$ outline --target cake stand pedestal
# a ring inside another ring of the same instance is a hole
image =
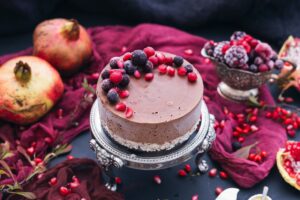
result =
[[[125,167],[141,170],[155,170],[169,168],[180,164],[190,159],[196,155],[195,160],[196,164],[201,172],[205,172],[209,169],[206,161],[201,159],[204,154],[208,151],[216,137],[214,127],[214,122],[215,120],[213,115],[209,114],[207,107],[203,100],[201,104],[201,121],[199,127],[186,142],[170,150],[154,152],[145,152],[132,150],[120,145],[110,138],[103,127],[102,128],[99,112],[99,103],[97,99],[92,106],[90,117],[90,122],[93,139],[90,140],[90,146],[96,154],[96,158],[99,164],[102,168],[109,179],[106,185],[108,189],[115,191],[117,188],[113,174],[113,169]]]

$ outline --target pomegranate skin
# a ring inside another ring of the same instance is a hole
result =
[[[77,71],[83,65],[88,61],[92,54],[92,43],[90,38],[86,30],[75,20],[69,20],[61,18],[55,19],[47,20],[41,23],[35,28],[33,36],[34,49],[33,54],[46,60],[51,64],[64,75],[69,75]],[[72,29],[73,24],[75,28]]]
[[[25,125],[35,122],[48,112],[59,99],[62,95],[64,90],[64,86],[61,78],[58,72],[46,61],[34,56],[20,56],[12,59],[3,64],[0,68],[0,119],[12,122],[16,124]],[[15,73],[16,64],[21,61],[27,64],[31,70],[31,76],[29,80],[23,81],[18,80]]]

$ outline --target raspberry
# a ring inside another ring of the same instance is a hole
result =
[[[175,56],[173,60],[173,62],[176,67],[180,67],[183,63],[183,58],[180,56]]]
[[[219,42],[215,48],[214,49],[213,56],[216,60],[217,58],[217,61],[222,62],[226,61],[224,59],[224,54],[222,50],[224,46],[225,45],[230,43],[226,41],[222,41],[224,42]]]
[[[231,41],[235,40],[239,40],[243,38],[245,35],[246,37],[246,33],[242,31],[236,31],[231,35],[230,39]]]
[[[247,53],[245,49],[241,46],[237,46],[235,45],[231,47],[226,51],[224,58],[225,58],[225,62],[231,67],[236,68],[241,68],[247,63],[248,59]]]
[[[213,56],[213,54],[215,46],[214,41],[210,41],[206,43],[205,43],[204,47],[203,47],[207,55],[212,56]]]
[[[135,65],[140,66],[144,66],[146,64],[147,60],[147,56],[145,52],[141,50],[136,50],[132,52],[132,63]]]
[[[128,53],[125,53],[123,57],[123,61],[126,61],[131,59],[132,55],[130,52],[126,52]]]

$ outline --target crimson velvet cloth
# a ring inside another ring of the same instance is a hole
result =
[[[89,129],[89,115],[91,103],[84,101],[85,90],[80,86],[84,78],[88,79],[89,83],[95,86],[97,80],[92,79],[91,73],[100,72],[107,63],[111,57],[122,55],[121,49],[125,46],[129,52],[138,49],[142,49],[147,46],[151,46],[158,50],[173,53],[182,56],[194,65],[201,73],[205,87],[204,94],[211,99],[207,104],[210,112],[215,115],[217,121],[226,120],[225,129],[217,129],[217,137],[212,147],[210,154],[213,159],[219,162],[237,184],[243,187],[250,187],[262,180],[267,176],[275,161],[275,154],[279,147],[283,146],[286,139],[285,130],[278,124],[265,118],[261,113],[258,118],[258,125],[260,130],[246,139],[244,145],[251,144],[258,140],[258,147],[268,152],[269,156],[260,164],[241,158],[236,158],[233,154],[231,145],[232,139],[232,129],[236,124],[235,120],[229,118],[222,112],[223,106],[227,106],[233,113],[241,113],[245,107],[244,105],[231,102],[220,97],[216,90],[219,80],[217,76],[213,65],[204,63],[204,58],[200,56],[200,51],[207,39],[199,37],[165,26],[149,24],[142,24],[133,28],[124,26],[110,26],[89,28],[88,30],[93,42],[93,55],[89,65],[84,67],[80,72],[75,75],[64,80],[65,90],[63,97],[53,109],[44,117],[38,122],[23,129],[15,125],[2,121],[0,128],[0,137],[2,140],[9,141],[12,149],[16,149],[16,141],[19,140],[21,145],[25,148],[29,147],[32,141],[37,141],[36,153],[39,157],[43,157],[48,150],[49,144],[44,141],[44,137],[51,137],[55,142],[50,145],[69,142],[80,133]],[[17,179],[22,180],[27,174],[31,172],[31,166],[18,154],[6,161],[15,169]],[[262,87],[260,91],[262,100],[269,104],[274,104],[273,99],[267,87]],[[32,48],[17,53],[0,57],[0,64],[4,63],[7,59],[21,55],[30,55],[32,52]],[[56,113],[58,108],[63,108],[64,112],[62,120],[57,118]],[[189,55],[184,55],[185,49],[192,49],[195,54]],[[0,180],[0,184],[6,182],[11,182],[12,180],[7,179],[5,180]],[[78,126],[72,125],[78,121]]]

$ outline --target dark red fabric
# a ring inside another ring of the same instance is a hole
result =
[[[44,136],[49,136],[54,139],[56,143],[69,142],[76,136],[83,131],[89,129],[89,113],[91,104],[86,102],[82,103],[82,99],[84,95],[84,90],[81,86],[84,77],[87,77],[91,84],[95,84],[97,80],[92,80],[90,74],[94,72],[99,72],[112,56],[118,56],[122,54],[121,49],[125,45],[129,51],[137,49],[141,49],[147,46],[151,46],[158,50],[172,53],[183,56],[197,68],[202,75],[205,87],[205,95],[210,97],[211,101],[207,102],[210,112],[215,115],[218,121],[226,118],[226,125],[222,132],[218,131],[216,140],[212,147],[211,154],[212,158],[220,163],[236,183],[243,187],[250,187],[267,176],[275,161],[275,153],[279,147],[283,146],[286,139],[285,131],[280,125],[267,119],[263,116],[259,116],[259,121],[260,131],[254,134],[248,138],[245,144],[259,141],[258,147],[260,146],[269,153],[268,159],[261,164],[234,157],[231,150],[232,129],[235,125],[235,121],[231,119],[227,119],[221,109],[225,105],[231,110],[236,113],[240,113],[245,107],[241,104],[237,104],[223,99],[217,94],[216,89],[219,80],[215,72],[214,65],[204,63],[204,58],[200,56],[200,51],[206,40],[202,38],[168,27],[159,25],[143,24],[133,28],[122,26],[111,26],[90,28],[88,31],[93,41],[93,56],[90,65],[74,76],[68,79],[64,80],[65,86],[65,92],[61,100],[50,113],[45,116],[41,121],[29,127],[25,131],[21,131],[16,126],[3,122],[0,128],[0,139],[7,140],[12,144],[12,148],[16,147],[15,141],[18,139],[23,147],[28,147],[31,142],[37,140],[37,154],[42,158],[47,150],[47,145],[44,141]],[[17,170],[19,180],[30,171],[30,168],[19,167],[24,165],[28,166],[18,154],[9,161]],[[266,87],[261,88],[261,99],[265,100],[269,105],[274,103],[272,96]],[[12,57],[31,53],[31,48],[19,53],[1,57],[0,64]],[[55,111],[59,108],[64,108],[64,119],[57,119]],[[183,51],[187,49],[193,49],[194,55],[185,55]],[[74,121],[79,122],[79,126],[72,126],[69,121],[72,116]],[[24,173],[20,173],[21,169],[26,169]],[[1,179],[0,184],[4,182]]]
[[[34,180],[24,186],[24,190],[27,191],[34,192],[38,200],[81,200],[83,197],[87,200],[119,200],[123,199],[122,195],[118,193],[107,190],[102,181],[102,177],[101,170],[96,162],[92,160],[88,159],[72,159],[59,164],[47,171],[43,175],[40,179],[35,178]],[[71,191],[73,192],[65,197],[64,197],[59,193],[59,189],[61,186],[65,186],[72,181],[72,176],[76,176],[80,181],[80,185]],[[49,186],[49,180],[54,177],[57,177],[57,184],[53,186]],[[21,200],[26,199],[19,196],[13,195],[15,196],[11,196],[6,200]]]

